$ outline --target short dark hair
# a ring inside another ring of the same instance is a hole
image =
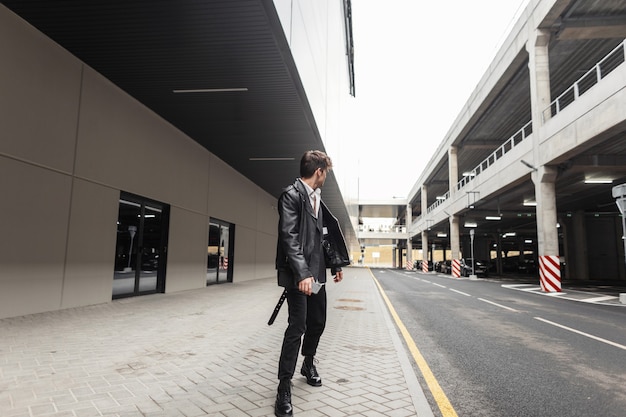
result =
[[[304,153],[301,159],[300,166],[300,174],[302,178],[308,178],[312,177],[316,170],[320,168],[323,170],[330,170],[332,167],[332,162],[330,158],[324,152],[317,150],[311,150]]]

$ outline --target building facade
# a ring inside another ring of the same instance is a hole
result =
[[[104,75],[106,64],[91,66],[62,45],[37,28],[52,27],[62,14],[51,16],[46,23],[34,16],[50,14],[34,3],[5,2],[0,7],[0,154],[1,225],[3,232],[0,241],[0,318],[110,302],[113,298],[199,289],[213,283],[251,280],[276,276],[274,266],[277,219],[276,193],[263,183],[260,175],[230,160],[224,149],[234,149],[247,156],[241,164],[253,166],[256,162],[240,126],[254,110],[248,102],[237,102],[240,125],[222,126],[233,121],[227,115],[206,123],[215,133],[203,136],[175,117],[165,118],[166,111],[126,85],[121,86]],[[276,167],[275,189],[279,189],[295,179],[300,156],[305,149],[324,148],[324,137],[329,137],[329,148],[338,151],[337,120],[330,116],[341,104],[340,93],[349,98],[349,79],[345,57],[344,2],[276,2],[247,1],[227,16],[242,20],[255,11],[270,36],[267,44],[283,57],[275,71],[301,94],[291,107],[310,115],[308,136],[301,141],[296,133],[281,143],[276,134],[296,127],[274,123],[272,140],[259,131],[248,138],[269,149],[278,141],[284,149],[286,140],[297,142],[287,150],[292,165]],[[182,21],[183,10],[194,2],[180,2],[180,16],[169,13],[168,20],[175,29],[162,29],[167,36],[176,39],[180,32],[204,29]],[[315,60],[317,75],[324,74],[324,81],[303,73],[305,88],[291,64],[292,52],[300,66]],[[257,80],[265,75],[260,67],[249,69],[225,50],[220,61],[231,65],[227,71],[257,71]],[[149,2],[121,2],[118,20],[123,21],[121,7],[143,6],[149,18],[159,18]],[[209,105],[196,107],[214,114],[231,104],[229,95],[211,111]],[[222,2],[206,2],[207,14],[232,6]],[[91,62],[114,62],[125,58],[119,52]],[[179,107],[177,95],[170,90],[164,104]],[[307,21],[309,33],[292,23],[296,16]],[[97,24],[76,26],[78,39]],[[160,45],[169,42],[156,32],[145,33]],[[111,10],[86,10],[93,16],[115,13],[115,4]],[[265,98],[262,79],[251,92]],[[180,111],[186,118],[197,108],[185,107]],[[316,40],[316,50],[304,48]],[[284,27],[277,27],[279,11]],[[315,19],[306,19],[307,12],[315,14]],[[328,187],[341,197],[338,187]],[[85,49],[95,50],[98,46],[94,43]],[[341,87],[325,88],[333,83]]]

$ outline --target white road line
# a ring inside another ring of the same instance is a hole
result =
[[[573,301],[589,303],[590,304],[599,304],[620,306],[621,304],[614,303],[619,297],[606,295],[598,296],[594,297],[593,294],[589,294],[589,298],[585,298],[581,296],[585,292],[573,291],[569,296],[567,292],[546,293],[541,288],[541,287],[530,284],[504,284],[500,287],[526,292],[527,292],[550,297]]]
[[[569,327],[547,320],[540,317],[533,317],[536,319],[543,322],[563,329],[598,341],[602,342],[621,349],[626,350],[626,346],[589,334]]]
[[[447,288],[446,286],[436,283],[432,283],[433,285],[443,288]]]
[[[529,292],[540,290],[541,290],[541,287],[539,286],[534,285],[530,284],[504,284],[506,285],[502,285],[502,287],[517,290]]]
[[[451,288],[450,290],[459,294],[466,296],[471,297],[471,295]]]
[[[493,305],[513,312],[518,312],[518,310],[516,310],[507,306],[502,305],[488,300],[481,298],[477,298],[482,301]]]
[[[602,297],[597,297],[586,299],[580,300],[580,301],[589,303],[604,302],[602,301],[614,300],[618,298],[619,297],[611,296],[600,296]]]

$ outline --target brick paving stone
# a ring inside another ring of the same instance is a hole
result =
[[[76,417],[100,417],[101,415],[100,411],[97,408],[93,407],[84,407],[86,408],[74,409],[72,410],[74,413]]]
[[[391,410],[388,414],[388,417],[403,417],[414,416],[415,414],[414,410],[405,409],[401,408]]]
[[[176,409],[182,413],[186,417],[197,417],[206,415],[205,411],[201,408],[189,401],[182,401],[178,402],[173,402],[168,409],[172,407]]]
[[[32,416],[39,416],[52,414],[56,412],[56,409],[53,404],[39,404],[41,405],[36,405],[28,407],[30,412]]]
[[[207,407],[203,407],[203,409],[207,414],[212,415],[223,415],[223,413],[234,408],[231,404],[227,403],[215,403],[217,404]]]
[[[31,415],[28,409],[29,408],[19,408],[15,409],[11,409],[3,410],[3,417],[31,417]]]

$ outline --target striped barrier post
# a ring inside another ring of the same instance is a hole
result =
[[[428,263],[428,261],[422,261],[422,272],[427,273],[429,272]]]
[[[540,278],[540,283],[541,287],[544,292],[561,292],[561,277],[559,256],[539,256]]]
[[[413,270],[412,262],[408,260],[406,262],[406,270]]]
[[[453,259],[452,262],[452,276],[456,278],[460,278],[461,275],[460,270],[460,260],[458,259]]]

